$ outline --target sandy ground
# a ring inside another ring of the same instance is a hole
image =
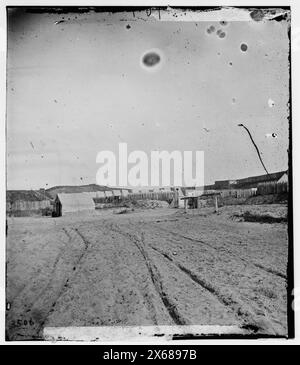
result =
[[[251,333],[259,333],[273,335],[287,335],[286,273],[288,238],[286,223],[257,223],[237,221],[233,216],[244,211],[252,211],[279,215],[286,214],[286,207],[274,204],[267,206],[229,206],[221,208],[219,214],[214,214],[212,208],[185,211],[167,208],[151,209],[137,209],[127,214],[116,214],[111,210],[69,215],[58,218],[9,218],[7,246],[7,318],[6,322],[7,338],[11,340],[41,339],[44,326],[181,325],[239,325]]]

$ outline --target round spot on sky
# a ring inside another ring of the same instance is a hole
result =
[[[246,52],[248,48],[247,44],[243,43],[242,43],[240,47],[241,49],[241,51]]]
[[[214,32],[215,31],[215,27],[212,25],[208,28],[212,31],[210,32]]]
[[[153,49],[147,51],[142,55],[140,64],[143,68],[148,70],[149,71],[157,71],[162,66],[163,56],[160,50],[158,49]]]
[[[273,132],[274,133],[268,133],[264,135],[268,138],[278,138],[278,137],[277,133]]]
[[[221,32],[219,35],[219,38],[225,38],[226,34],[225,32]]]
[[[232,103],[236,103],[236,98],[232,98]]]
[[[128,30],[132,28],[131,27],[128,23],[126,26],[126,30],[127,28]]]
[[[206,31],[208,34],[211,34],[212,32],[210,28],[207,28]]]
[[[216,33],[218,35],[220,35],[222,32],[221,28],[220,30],[219,28]]]
[[[229,65],[232,66],[234,64],[231,62],[229,62]]]
[[[270,98],[268,100],[268,106],[271,108],[275,106],[275,102]]]
[[[263,20],[264,16],[264,12],[260,9],[255,9],[257,10],[253,10],[250,14],[251,18],[255,21],[259,21]]]
[[[146,53],[143,57],[143,62],[145,66],[150,67],[154,66],[160,62],[160,57],[158,53],[152,52],[148,52],[150,53]]]
[[[226,21],[220,21],[220,25],[224,26],[228,25],[228,22]]]

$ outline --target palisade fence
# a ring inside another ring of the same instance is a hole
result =
[[[248,198],[257,194],[257,189],[253,188],[249,189],[233,189],[221,190],[219,191],[222,198],[229,198],[227,197],[234,198]]]
[[[287,193],[288,191],[288,183],[286,182],[279,183],[275,182],[268,182],[264,183],[259,183],[257,189],[257,195],[263,195],[274,194]]]
[[[13,216],[18,217],[23,216],[46,215],[50,215],[52,210],[51,200],[31,201],[17,200],[13,202],[9,201],[6,202],[6,212],[7,216]]]
[[[133,193],[129,193],[128,195],[124,196],[117,196],[119,197],[114,196],[110,197],[98,197],[94,198],[95,203],[109,203],[126,201],[141,200],[151,200],[168,201],[172,200],[174,196],[174,192],[170,191],[171,192],[155,192]]]
[[[280,194],[281,193],[288,192],[288,183],[286,182],[281,183],[271,182],[264,183],[259,183],[257,188],[243,189],[231,189],[217,190],[220,194],[220,198],[227,198],[246,199],[256,195]],[[117,204],[128,201],[143,200],[152,200],[165,201],[169,202],[173,199],[174,195],[174,191],[161,191],[159,192],[150,192],[130,193],[125,195],[115,196],[98,197],[94,198],[95,204],[106,204],[108,203]],[[202,197],[206,200],[205,196]]]
[[[167,201],[172,200],[174,196],[174,192],[170,192],[172,191],[168,192],[151,192],[139,193],[135,193],[129,194],[127,198],[134,200],[154,200]]]
[[[6,207],[7,211],[26,211],[44,209],[51,206],[51,204],[50,200],[43,200],[37,201],[39,200],[33,201],[17,200],[13,202],[7,201],[6,203]]]

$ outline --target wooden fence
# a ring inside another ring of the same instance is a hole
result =
[[[230,189],[226,190],[221,190],[219,191],[221,195],[222,198],[229,198],[227,197],[234,198],[248,198],[252,196],[256,195],[256,189]]]
[[[52,209],[51,203],[50,200],[33,201],[17,200],[13,202],[7,201],[6,204],[6,214],[9,216],[22,216],[39,215],[43,215],[47,210],[51,211]]]
[[[161,191],[163,192],[156,192],[134,193],[130,193],[126,196],[112,197],[104,198],[106,197],[98,197],[94,198],[95,203],[112,203],[116,202],[118,203],[123,201],[134,200],[154,200],[167,201],[171,200],[174,196],[174,192],[165,192]]]
[[[16,211],[26,211],[44,209],[51,206],[50,200],[33,201],[29,201],[17,200],[13,202],[9,202],[9,200],[6,205],[7,206],[7,210]]]
[[[279,183],[275,182],[267,182],[265,183],[259,183],[258,186],[257,191],[257,195],[263,195],[274,194],[287,193],[288,191],[288,183],[286,182]]]
[[[174,196],[174,192],[165,192],[161,191],[163,192],[151,192],[139,193],[129,194],[127,198],[131,199],[132,200],[154,200],[167,201],[173,198]]]

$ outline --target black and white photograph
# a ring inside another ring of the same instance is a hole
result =
[[[294,337],[294,276],[291,51],[291,8],[287,6],[185,6],[7,6],[6,93],[5,128],[6,194],[5,285],[5,341],[21,343],[25,341],[59,342],[156,341],[168,342],[209,339],[289,339]]]

